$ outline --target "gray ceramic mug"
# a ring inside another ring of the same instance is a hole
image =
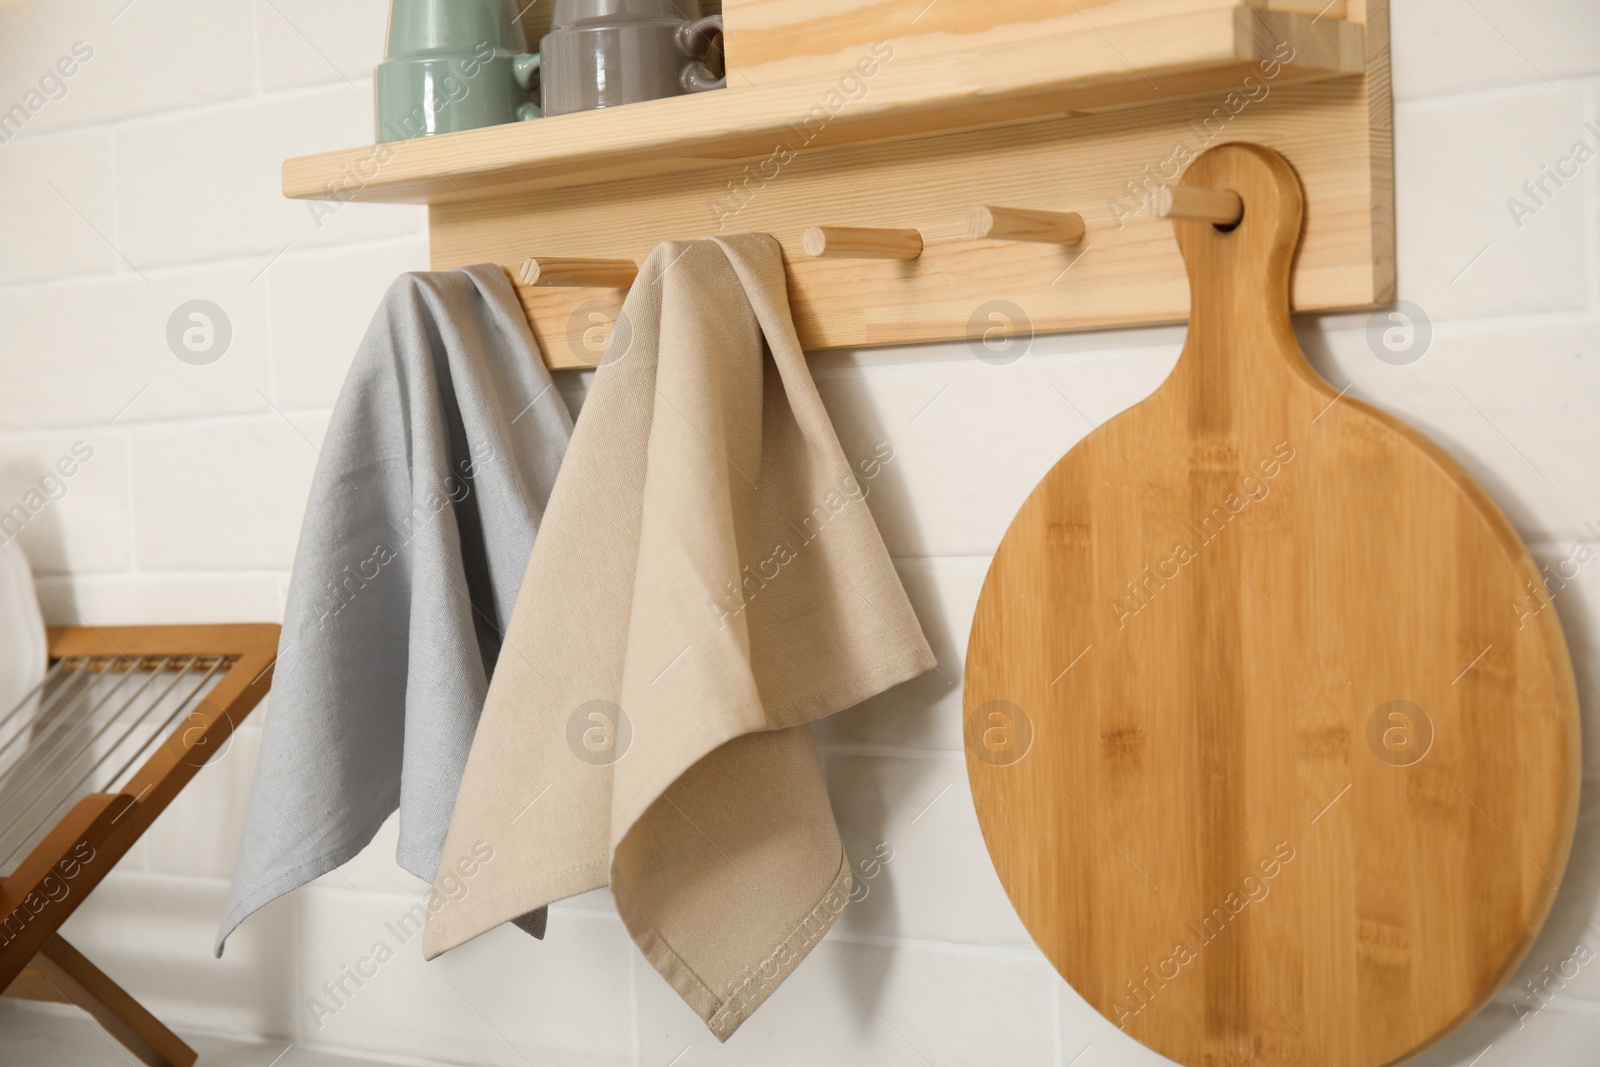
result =
[[[541,42],[540,79],[544,114],[553,116],[726,87],[726,78],[713,78],[701,62],[723,27],[720,15],[700,18],[698,0],[556,0],[551,31]]]

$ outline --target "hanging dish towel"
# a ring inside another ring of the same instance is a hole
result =
[[[440,871],[487,848],[496,856],[456,900],[436,884],[423,950],[430,958],[535,907],[610,883],[622,919],[646,957],[724,1041],[827,932],[849,897],[850,874],[806,722],[845,709],[936,664],[811,379],[791,321],[779,248],[769,236],[747,235],[661,245],[639,271],[592,387],[529,565],[462,785]]]
[[[450,272],[406,274],[390,289],[358,352],[324,438],[295,561],[262,748],[227,910],[215,945],[219,957],[228,934],[253,910],[352,859],[399,807],[398,863],[416,876],[434,882],[458,787],[507,624],[571,430],[571,419],[545,368],[514,290],[499,266],[478,266]],[[542,914],[521,925],[542,934]]]

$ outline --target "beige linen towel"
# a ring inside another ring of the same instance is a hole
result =
[[[448,900],[436,884],[423,950],[429,958],[552,901],[610,884],[620,913],[643,954],[724,1041],[826,934],[848,897],[851,877],[806,722],[840,711],[934,666],[934,660],[810,376],[791,321],[779,245],[763,234],[660,245],[640,270],[585,404],[544,517],[470,754],[439,870],[475,868],[466,892]]]

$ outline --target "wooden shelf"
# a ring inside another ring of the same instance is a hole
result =
[[[1095,22],[1082,14],[1041,20],[1029,37],[946,52],[899,54],[879,64],[858,100],[840,94],[841,71],[817,72],[757,86],[733,71],[729,90],[291,159],[283,167],[283,191],[289,198],[431,203],[458,199],[471,192],[558,188],[701,169],[768,157],[777,143],[804,142],[804,150],[866,145],[1153,105],[1207,93],[1234,91],[1286,42],[1294,49],[1295,61],[1284,66],[1274,84],[1315,81],[1364,72],[1363,26],[1341,19],[1220,2],[1199,8],[1168,3],[1094,6]],[[861,45],[858,58],[872,59],[871,44]],[[833,112],[827,104],[847,100]]]
[[[1307,195],[1306,224],[1291,291],[1296,311],[1350,309],[1388,302],[1394,286],[1387,0],[986,0],[981,4],[942,0],[724,0],[730,89],[286,161],[284,193],[295,198],[427,203],[433,269],[497,262],[520,284],[529,258],[557,266],[605,262],[607,279],[623,278],[661,242],[737,232],[770,233],[783,246],[795,328],[807,350],[973,339],[1009,330],[1037,333],[1180,321],[1188,312],[1189,287],[1170,224],[1155,217],[1155,198],[1199,151],[1223,141],[1251,141],[1275,148],[1294,164]],[[517,289],[546,362],[555,369],[593,366],[626,291],[560,285],[602,275],[557,270]],[[986,240],[971,235],[971,211],[981,205],[1081,216],[1087,231],[1075,246]],[[916,231],[925,243],[919,258],[894,262],[809,257],[802,236],[812,226]]]

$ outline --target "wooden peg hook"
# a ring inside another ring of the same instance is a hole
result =
[[[1159,218],[1187,221],[1209,222],[1221,226],[1233,226],[1242,220],[1243,204],[1240,195],[1231,190],[1179,186],[1158,188],[1155,200],[1155,214]]]
[[[548,257],[530,257],[523,263],[522,282],[526,285],[540,287],[574,287],[629,288],[637,276],[638,266],[630,260]]]
[[[985,205],[974,208],[970,217],[970,234],[974,238],[1068,245],[1080,242],[1085,232],[1085,224],[1081,215],[1073,212],[1058,212]]]
[[[832,258],[898,260],[909,261],[920,257],[924,247],[923,237],[917,230],[904,230],[821,226],[808,228],[803,235],[802,241],[805,252],[812,257]]]

